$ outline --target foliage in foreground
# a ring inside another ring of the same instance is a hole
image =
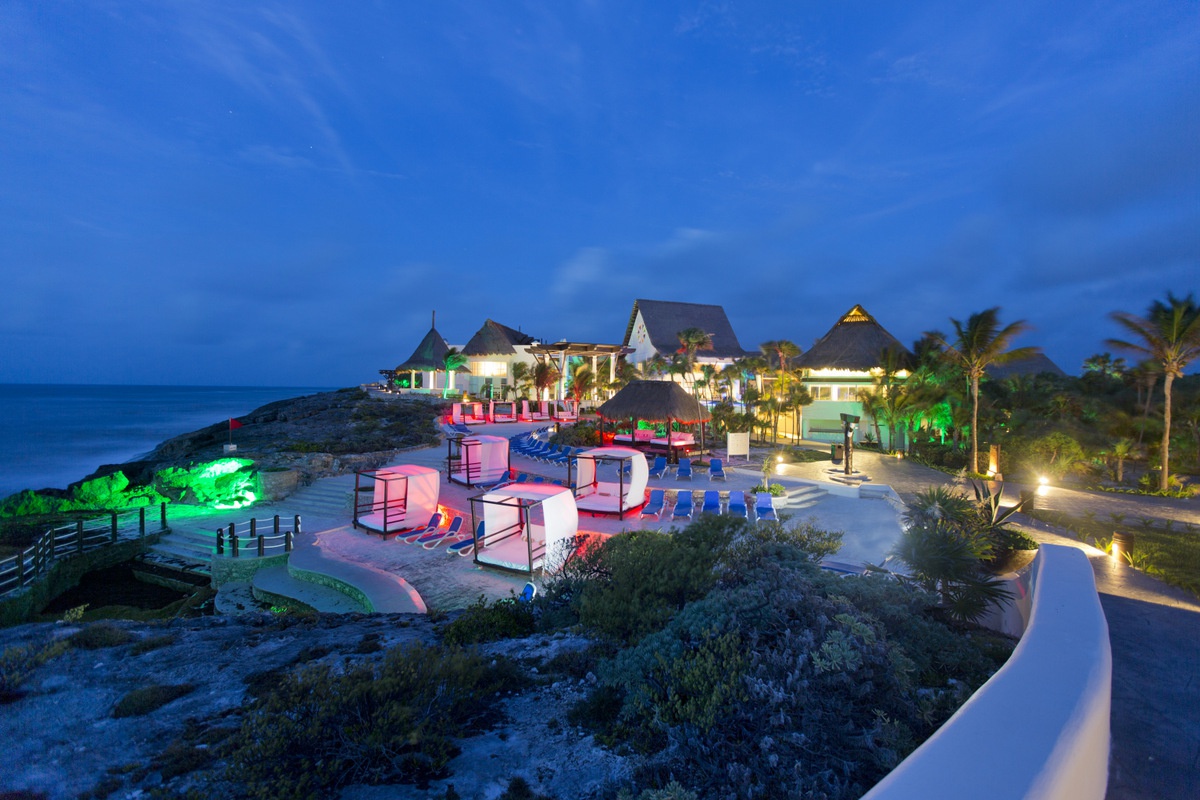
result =
[[[497,719],[497,694],[523,686],[519,671],[509,662],[454,648],[415,646],[390,650],[381,666],[362,665],[339,671],[326,664],[310,665],[284,677],[248,711],[234,740],[228,777],[244,783],[250,795],[257,798],[314,798],[331,796],[338,787],[389,780],[408,782],[444,777],[450,760],[459,752],[454,739],[485,728]]]
[[[616,536],[586,555],[586,571],[576,567],[546,591],[546,605],[573,604],[585,626],[628,642],[628,647],[599,665],[600,685],[572,716],[572,721],[594,727],[602,741],[634,748],[649,757],[640,781],[644,787],[666,786],[672,774],[700,796],[760,798],[811,797],[848,798],[862,794],[934,730],[1004,661],[1012,645],[979,633],[970,640],[929,614],[935,597],[885,578],[844,579],[823,571],[785,528],[753,528],[738,521],[704,518],[673,537],[641,533]],[[613,593],[634,589],[633,575],[649,570],[621,623]],[[660,566],[668,556],[681,557],[682,566]]]
[[[524,636],[534,633],[535,621],[532,605],[521,601],[514,597],[500,599],[491,604],[481,595],[473,604],[469,606],[454,620],[442,628],[442,639],[448,645],[464,645]]]

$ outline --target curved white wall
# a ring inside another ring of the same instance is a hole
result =
[[[1007,663],[928,740],[865,796],[863,800],[928,800],[932,798],[987,800],[1103,800],[1107,787],[1111,682],[1111,655],[1107,624],[1097,596],[1092,568],[1084,552],[1072,547],[1043,545],[1028,577],[1033,607],[1023,637]]]

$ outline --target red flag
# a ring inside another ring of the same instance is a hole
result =
[[[243,424],[235,419],[231,418],[229,420],[229,427],[230,431],[243,427]]]

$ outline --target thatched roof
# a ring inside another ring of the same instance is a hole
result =
[[[996,380],[1004,380],[1012,377],[1028,375],[1032,376],[1047,373],[1060,377],[1066,376],[1065,372],[1043,353],[1039,352],[1031,356],[1004,364],[991,364],[986,369],[987,375]]]
[[[851,310],[844,314],[834,327],[794,361],[795,366],[808,369],[837,369],[859,371],[867,371],[883,366],[881,354],[884,349],[891,349],[901,356],[899,367],[911,368],[912,356],[911,352],[881,326],[861,305],[855,305]]]
[[[693,423],[711,420],[711,414],[690,394],[674,381],[634,381],[619,390],[615,396],[597,408],[597,415],[609,420],[633,418],[655,422],[676,421],[683,423]]]
[[[688,328],[699,328],[712,336],[713,348],[696,352],[699,358],[740,358],[749,354],[740,345],[722,306],[690,303],[637,299],[634,303],[623,344],[629,347],[638,313],[640,309],[652,345],[660,354],[667,355],[678,351],[680,347],[678,333]]]
[[[515,355],[514,345],[529,345],[536,341],[533,337],[487,318],[484,324],[474,335],[462,350],[463,354],[469,357],[478,357],[494,355]]]
[[[432,327],[409,358],[395,369],[396,372],[413,371],[429,371],[442,369],[444,365],[444,358],[449,349],[448,345],[438,331]]]

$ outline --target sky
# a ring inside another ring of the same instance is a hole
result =
[[[1193,0],[1110,2],[599,2],[180,2],[10,0],[0,5],[0,382],[298,386],[358,384],[406,359],[436,319],[448,342],[463,345],[488,317],[548,341],[621,342],[635,298],[721,304],[745,348],[785,337],[806,349],[857,302],[905,344],[990,306],[1033,327],[1018,343],[1038,346],[1070,373],[1120,331],[1107,317],[1115,310],[1143,313],[1154,300],[1195,290],[1200,276],[1200,4]]]

